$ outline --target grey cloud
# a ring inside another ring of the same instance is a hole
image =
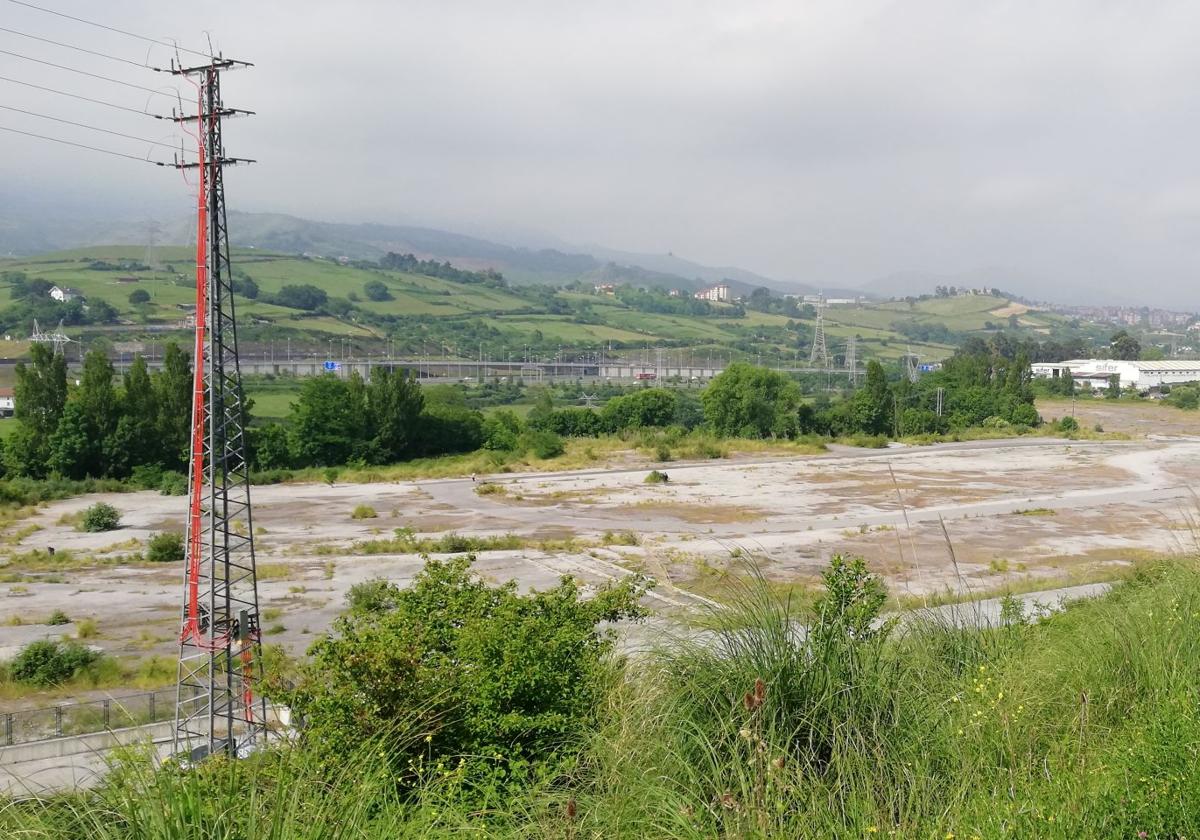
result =
[[[226,78],[227,100],[260,113],[227,129],[230,147],[261,162],[229,177],[230,200],[235,206],[337,220],[403,221],[476,227],[501,222],[573,242],[599,242],[625,250],[671,251],[699,261],[743,266],[782,279],[847,286],[906,269],[951,275],[997,265],[1045,290],[1046,297],[1123,297],[1198,308],[1196,234],[1200,225],[1200,170],[1196,158],[1199,55],[1190,40],[1200,21],[1200,5],[1183,2],[962,3],[958,0],[891,2],[481,2],[255,2],[192,9],[140,0],[95,4],[59,0],[59,8],[152,34],[169,33],[195,44],[207,28],[225,53],[257,62],[255,68]],[[0,183],[102,196],[115,193],[188,207],[186,192],[174,176],[0,135]],[[4,4],[4,24],[138,55],[137,43],[98,34]],[[0,84],[0,100],[137,127],[120,115],[102,114]],[[32,77],[28,69],[0,55],[0,74]]]

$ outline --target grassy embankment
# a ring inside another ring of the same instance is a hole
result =
[[[22,838],[181,839],[489,836],[563,838],[606,837],[695,838],[727,837],[1086,838],[1192,837],[1200,831],[1200,698],[1200,571],[1191,560],[1144,567],[1105,597],[1036,621],[1021,619],[1006,627],[950,627],[931,619],[873,636],[846,613],[801,640],[794,631],[794,606],[751,584],[737,607],[714,614],[703,640],[665,639],[646,657],[624,665],[624,678],[614,682],[599,727],[582,741],[573,771],[481,799],[447,760],[420,769],[415,787],[399,786],[383,752],[374,749],[324,769],[302,749],[281,749],[232,765],[216,760],[193,772],[152,772],[136,763],[126,765],[95,793],[9,804],[0,810],[0,830]]]

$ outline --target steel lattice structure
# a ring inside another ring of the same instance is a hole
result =
[[[198,114],[174,118],[182,125],[195,124],[198,158],[196,163],[177,163],[178,167],[198,172],[196,303],[191,454],[189,468],[190,507],[188,521],[174,744],[176,753],[194,761],[220,751],[232,756],[245,755],[266,737],[266,705],[255,690],[262,677],[260,625],[245,424],[245,399],[240,374],[223,176],[225,166],[246,161],[225,157],[221,128],[223,118],[241,113],[224,107],[220,91],[220,71],[245,64],[216,58],[208,65],[173,70],[197,86]]]
[[[825,303],[823,295],[818,299],[816,310],[816,318],[814,330],[814,337],[810,357],[810,364],[820,362],[822,368],[826,370],[830,368],[830,360],[826,342],[826,337],[824,327],[824,317],[823,312]]]

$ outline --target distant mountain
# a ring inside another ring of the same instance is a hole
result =
[[[694,290],[720,282],[728,283],[735,294],[748,294],[757,287],[767,287],[776,292],[813,293],[815,288],[801,284],[785,284],[747,270],[730,266],[708,266],[669,254],[640,254],[596,246],[551,248],[516,247],[473,236],[419,226],[319,222],[283,214],[230,211],[231,244],[287,253],[374,260],[390,251],[443,261],[465,269],[494,268],[516,283],[561,283],[579,280],[595,282],[632,283]],[[123,219],[102,218],[82,212],[63,216],[44,207],[11,213],[7,206],[0,210],[0,254],[24,255],[91,245],[187,244],[194,240],[194,223],[185,217],[159,221],[128,216]]]

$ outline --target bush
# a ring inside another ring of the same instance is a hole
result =
[[[1057,425],[1058,430],[1064,433],[1073,433],[1078,431],[1080,427],[1076,419],[1071,416],[1064,416],[1058,420]]]
[[[183,562],[185,554],[184,549],[183,535],[177,532],[162,532],[152,536],[148,542],[145,556],[149,562],[162,563]]]
[[[41,687],[48,687],[66,682],[99,658],[100,654],[74,642],[62,642],[47,640],[39,640],[26,645],[11,662],[9,669],[12,680]]]
[[[60,609],[55,609],[47,619],[45,623],[51,626],[60,626],[70,623],[71,619]]]
[[[351,612],[358,613],[383,613],[395,607],[400,590],[397,586],[382,578],[372,578],[350,586],[346,596],[347,603]]]
[[[669,477],[667,473],[656,470],[652,470],[644,479],[644,483],[649,484],[664,484],[669,482]]]
[[[508,492],[503,485],[485,482],[477,485],[475,489],[476,494],[481,496],[492,495],[504,495]]]
[[[160,494],[166,496],[179,496],[186,495],[188,490],[187,476],[181,473],[173,471],[166,471],[162,475],[158,488]]]
[[[351,519],[358,520],[373,518],[377,518],[378,514],[374,508],[368,505],[360,504],[355,507],[351,513]]]
[[[392,296],[387,286],[382,281],[375,279],[367,281],[364,285],[364,292],[369,300],[379,302],[391,300]]]
[[[470,574],[471,557],[444,561],[429,560],[410,588],[400,590],[378,581],[350,596],[359,608],[338,618],[331,633],[314,644],[296,688],[275,693],[309,723],[302,734],[307,745],[334,762],[340,762],[349,750],[386,736],[393,747],[387,754],[397,770],[411,775],[413,764],[452,761],[463,774],[522,781],[537,775],[551,779],[597,720],[609,682],[605,661],[614,641],[600,624],[644,615],[637,603],[645,590],[640,580],[631,577],[584,600],[576,583],[567,577],[554,589],[522,595],[513,581],[496,588]]]
[[[149,292],[143,289],[138,289],[131,292],[128,297],[129,303],[135,305],[143,304],[149,302],[151,298]]]
[[[554,432],[543,430],[529,430],[523,436],[523,440],[536,457],[543,459],[553,458],[563,454],[565,450],[562,438]]]
[[[99,502],[86,509],[83,516],[81,526],[84,531],[91,532],[101,532],[114,530],[120,526],[120,514],[118,510],[107,503]]]

